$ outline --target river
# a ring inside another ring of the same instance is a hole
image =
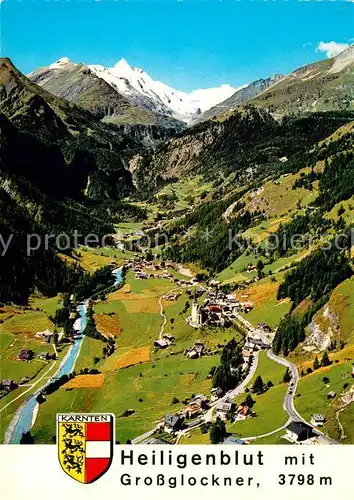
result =
[[[82,303],[78,307],[78,312],[80,316],[76,322],[74,327],[78,333],[75,336],[74,342],[68,351],[55,374],[26,399],[18,409],[15,414],[5,434],[4,440],[4,444],[19,444],[23,434],[30,431],[35,421],[39,406],[37,399],[38,394],[50,383],[64,375],[70,374],[73,370],[77,359],[79,355],[81,346],[84,338],[83,332],[86,328],[87,322],[86,309],[87,311],[87,301]],[[117,286],[122,283],[123,277],[123,267],[111,271],[115,277],[115,281],[114,285]]]

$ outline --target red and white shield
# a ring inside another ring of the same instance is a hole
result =
[[[57,414],[57,439],[60,464],[65,472],[74,479],[85,484],[94,482],[102,476],[109,468],[112,462],[114,441],[114,416],[111,414],[90,414]]]

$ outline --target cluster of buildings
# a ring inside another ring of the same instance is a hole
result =
[[[21,361],[30,361],[35,357],[35,353],[32,350],[28,349],[21,349],[18,355],[18,360]],[[51,359],[53,359],[53,355],[47,352],[42,352],[38,354],[38,359],[42,360],[43,361],[47,361]]]
[[[136,279],[146,279],[155,278],[166,279],[171,281],[177,284],[184,285],[189,285],[190,281],[185,280],[176,278],[169,272],[165,262],[158,263],[149,261],[143,259],[136,261],[128,261],[125,265],[125,269],[132,269],[133,272]]]
[[[201,357],[202,356],[210,353],[209,351],[200,340],[196,340],[193,347],[190,348],[185,351],[185,355],[190,359],[196,359]]]
[[[155,340],[154,344],[154,348],[157,349],[164,349],[174,344],[175,337],[170,334],[164,334],[161,339],[159,339]]]
[[[198,328],[204,325],[231,326],[233,318],[237,317],[237,312],[248,312],[253,309],[253,305],[250,301],[244,302],[238,301],[234,295],[221,292],[210,291],[204,300],[203,305],[198,304],[196,300],[193,301],[191,313],[186,319],[191,327]]]
[[[45,343],[50,344],[48,343],[53,343],[54,337],[55,336],[57,336],[57,341],[60,342],[60,341],[64,335],[64,331],[62,330],[61,332],[55,333],[57,332],[52,332],[48,329],[46,329],[46,330],[35,333],[35,337],[39,338],[40,339]],[[76,313],[71,313],[70,319],[75,319],[76,315]]]
[[[198,394],[191,399],[180,411],[174,414],[169,414],[164,417],[161,425],[161,429],[170,434],[178,432],[184,428],[187,428],[188,426],[185,422],[186,419],[192,419],[197,417],[209,408],[209,398],[203,394]]]
[[[40,338],[43,342],[47,343],[51,343],[54,335],[54,332],[52,332],[48,329],[45,329],[47,330],[41,332],[37,332],[35,335],[35,337]]]
[[[188,419],[194,418],[201,414],[203,410],[205,410],[209,408],[209,400],[205,395],[201,394],[200,394],[196,396],[187,404],[187,406],[183,408],[182,413],[183,416]]]
[[[232,398],[226,395],[219,400],[216,405],[216,417],[224,421],[229,420],[237,421],[240,420],[244,420],[252,416],[252,411],[247,405],[243,404],[237,406]]]
[[[231,419],[234,420],[243,420],[252,416],[252,411],[248,406],[244,405],[237,406],[234,401],[230,396],[224,394],[224,391],[219,387],[215,387],[211,389],[210,398],[202,394],[195,395],[178,413],[165,415],[159,428],[170,434],[176,433],[184,429],[191,428],[202,421],[199,417],[207,410],[214,406],[216,411],[216,417],[224,421]],[[185,422],[188,419],[198,419],[190,423]],[[242,444],[240,443],[231,443],[234,444]]]

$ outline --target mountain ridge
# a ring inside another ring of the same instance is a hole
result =
[[[104,80],[98,76],[87,66],[81,63],[75,64],[67,58],[62,58],[49,66],[35,70],[27,76],[31,81],[55,95],[63,98],[91,112],[100,119],[109,123],[124,124],[135,124],[156,125],[168,128],[180,129],[183,125],[171,116],[167,116],[149,109],[140,109],[126,97],[120,93]]]
[[[130,66],[125,59],[121,59],[114,67],[106,68],[101,65],[89,65],[89,68],[97,75],[104,79],[120,92],[129,98],[139,106],[144,107],[168,114],[186,122],[190,121],[196,115],[220,101],[233,94],[237,89],[228,84],[224,84],[218,87],[206,89],[199,89],[188,93],[177,90],[159,81],[154,80],[142,69]]]

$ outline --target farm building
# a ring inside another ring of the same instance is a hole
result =
[[[178,431],[182,429],[184,420],[184,417],[179,415],[173,414],[169,414],[164,417],[164,430],[169,433],[177,432]]]
[[[227,420],[229,417],[229,413],[235,406],[235,404],[233,400],[227,396],[221,399],[220,399],[216,405],[216,416],[220,418],[222,420]]]
[[[312,414],[311,417],[311,424],[317,427],[322,426],[323,426],[326,421],[326,417],[322,414]]]
[[[154,347],[157,349],[163,349],[167,348],[169,344],[166,340],[162,339],[163,340],[156,340],[154,343]]]
[[[34,354],[32,350],[23,349],[19,352],[18,358],[22,361],[29,361],[33,358]]]
[[[313,437],[313,429],[307,424],[303,422],[299,421],[293,421],[286,427],[286,438],[290,441],[294,443],[300,442],[304,441]]]
[[[50,359],[51,357],[51,355],[47,352],[41,352],[38,356],[40,360],[46,361]]]
[[[2,386],[2,388],[6,389],[10,391],[11,391],[17,388],[18,386],[13,380],[9,379],[6,379],[2,381],[0,385]]]
[[[224,391],[219,387],[215,387],[211,389],[211,402],[217,401],[219,399],[224,395]]]

